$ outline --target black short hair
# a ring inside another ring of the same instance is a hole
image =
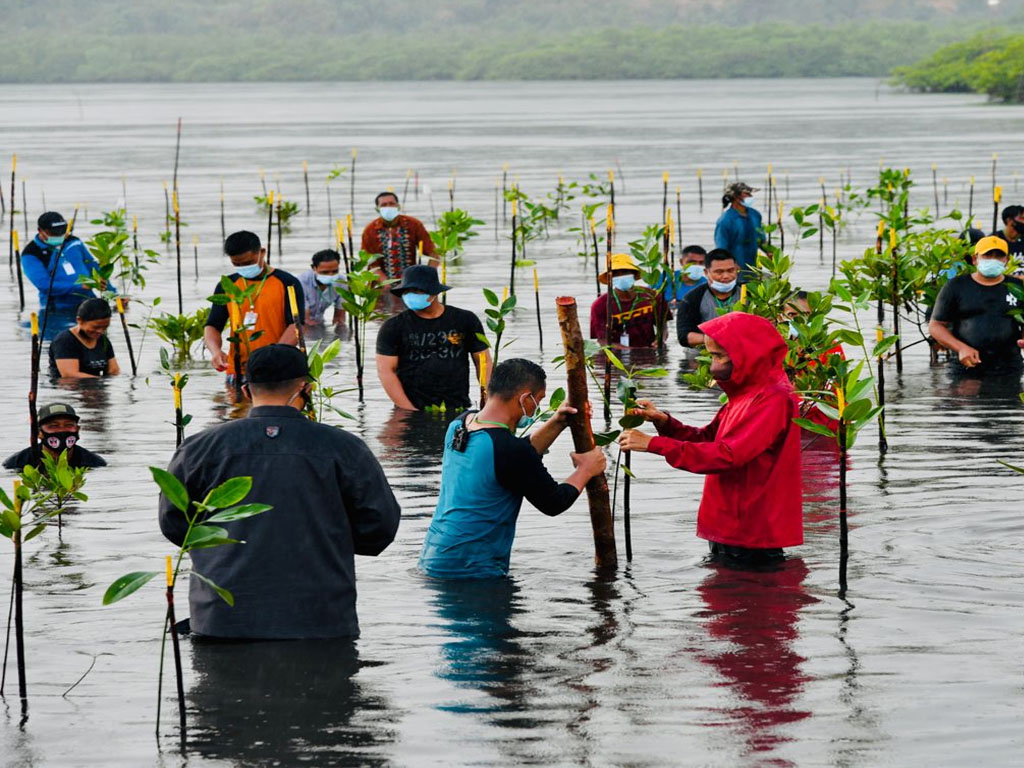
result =
[[[532,392],[546,386],[546,375],[542,367],[528,359],[514,358],[502,362],[495,366],[487,387],[488,395],[506,399],[510,398],[518,391],[525,387],[529,387]]]
[[[1002,211],[1001,218],[1004,225],[1011,220],[1024,213],[1024,206],[1016,205],[1005,206]]]
[[[686,245],[682,250],[680,255],[684,256],[691,254],[700,255],[706,257],[707,253],[706,249],[702,246],[697,244]]]
[[[108,301],[101,298],[93,298],[84,300],[78,307],[76,313],[76,317],[81,320],[87,321],[91,321],[110,318],[112,315],[112,310]]]
[[[723,209],[729,207],[732,202],[732,197],[729,195],[723,195],[722,200],[722,205]]]
[[[325,262],[334,261],[341,262],[341,256],[337,251],[330,249],[327,249],[316,252],[312,257],[311,263],[314,268]]]
[[[396,203],[400,201],[397,193],[390,191],[386,191],[378,194],[375,198],[375,207],[379,207],[381,198],[387,196],[391,196],[395,198]]]
[[[290,379],[281,381],[252,383],[251,381],[246,383],[252,393],[261,394],[271,394],[269,395],[282,394],[294,390],[301,383],[306,383],[309,379],[303,378]]]
[[[723,248],[714,248],[705,256],[705,268],[710,269],[713,262],[727,260],[737,261],[731,252]]]
[[[260,251],[262,247],[259,236],[252,232],[243,230],[233,233],[227,237],[224,243],[224,251],[227,256],[238,256],[247,253]]]

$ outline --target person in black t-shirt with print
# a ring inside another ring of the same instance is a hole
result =
[[[952,278],[939,292],[929,325],[929,333],[939,344],[954,351],[959,359],[953,363],[955,372],[979,376],[990,374],[1021,373],[1022,364],[1020,348],[1024,347],[1021,323],[1008,313],[1021,307],[1020,294],[1024,287],[1020,279],[1005,275],[1009,255],[1006,241],[994,235],[980,239],[975,248],[975,271]],[[1009,289],[1012,284],[1018,287],[1017,296]]]
[[[438,295],[450,288],[439,281],[436,268],[424,265],[406,267],[401,283],[392,289],[392,294],[400,297],[408,309],[385,322],[379,331],[376,344],[376,359],[379,378],[390,399],[400,408],[414,410],[443,405],[449,410],[461,410],[470,407],[469,386],[469,355],[473,357],[477,380],[483,365],[485,381],[491,369],[491,361],[487,343],[481,339],[483,328],[479,318],[471,312],[438,302]]]
[[[94,298],[83,301],[78,308],[76,325],[58,334],[51,343],[48,353],[50,378],[81,379],[90,379],[120,374],[120,370],[112,345],[106,334],[111,321],[112,311],[106,299]]]

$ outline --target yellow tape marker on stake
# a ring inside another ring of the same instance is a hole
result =
[[[296,293],[294,286],[290,285],[287,288],[288,299],[293,321],[297,323],[299,322],[298,315],[299,314]]]
[[[18,230],[12,230],[13,242],[13,248],[15,252],[20,252],[20,239]]]
[[[182,397],[180,385],[180,381],[181,373],[175,373],[173,391],[174,389],[174,403],[176,410],[181,410],[182,406]]]
[[[995,186],[993,192],[993,201],[997,204],[1001,202],[1002,190],[1002,186]]]
[[[174,583],[174,577],[172,563],[172,557],[168,555],[165,562],[166,564],[166,583],[168,588],[173,587]]]
[[[39,325],[38,316],[36,312],[32,312],[30,316],[31,324],[31,333],[34,337],[39,335]]]

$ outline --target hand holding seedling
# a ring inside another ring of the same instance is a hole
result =
[[[657,409],[655,405],[651,400],[637,400],[637,407],[628,410],[628,415],[640,416],[646,421],[653,423],[656,426],[661,426],[667,423],[669,419],[668,414]]]
[[[620,447],[623,451],[642,452],[646,452],[653,437],[637,430],[633,429],[629,429],[623,431],[618,440]]]

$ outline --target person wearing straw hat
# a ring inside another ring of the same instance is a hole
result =
[[[420,410],[433,406],[457,411],[469,408],[469,358],[474,360],[477,380],[486,377],[492,366],[482,324],[473,312],[439,302],[438,297],[450,287],[439,282],[436,268],[425,265],[413,265],[404,270],[401,283],[392,288],[392,294],[400,297],[407,309],[386,321],[381,327],[376,342],[376,362],[378,374],[385,391],[397,407],[408,410]]]
[[[1011,311],[1023,309],[1020,297],[1024,291],[1024,283],[1018,278],[1008,275],[1009,250],[1007,242],[999,236],[987,236],[975,245],[975,267],[973,272],[953,277],[939,291],[928,328],[934,341],[956,353],[957,359],[951,362],[953,373],[973,377],[1008,374],[1019,376],[1022,369],[1021,349],[1024,345],[1024,328],[1019,318],[1011,315]]]
[[[740,283],[747,282],[755,270],[759,247],[764,238],[761,214],[752,206],[754,193],[758,190],[742,182],[735,182],[726,188],[723,198],[724,209],[716,224],[714,238],[716,248],[727,250],[734,256],[740,269]]]
[[[635,348],[652,347],[657,343],[658,319],[667,320],[671,315],[663,293],[656,293],[645,286],[638,285],[641,273],[630,254],[618,253],[611,256],[611,269],[599,275],[599,281],[610,288],[593,302],[590,312],[590,337],[615,348]],[[609,339],[608,311],[611,310],[611,334]]]
[[[79,445],[80,433],[80,418],[71,405],[63,403],[51,403],[40,408],[37,415],[38,427],[38,443],[8,457],[3,464],[4,468],[11,469],[21,472],[27,465],[42,471],[44,452],[56,460],[62,452],[67,452],[68,466],[72,468],[94,468],[108,466],[103,457]]]

